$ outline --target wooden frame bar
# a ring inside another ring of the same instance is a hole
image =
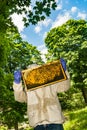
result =
[[[22,71],[22,75],[24,83],[25,86],[27,90],[33,90],[37,89],[41,87],[45,87],[49,85],[55,84],[59,82],[63,82],[62,81],[67,79],[67,77],[61,64],[60,60],[56,60],[58,61],[55,61],[48,63],[45,64],[40,66],[33,69],[29,69],[25,70]]]

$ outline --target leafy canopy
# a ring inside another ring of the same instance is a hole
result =
[[[2,16],[4,23],[7,19],[7,17],[10,21],[9,16],[14,13],[20,14],[24,14],[24,16],[23,20],[25,24],[25,26],[27,26],[31,23],[32,24],[36,24],[40,21],[45,19],[47,15],[48,17],[51,13],[51,9],[55,10],[57,6],[56,2],[54,1],[56,0],[34,0],[36,1],[30,0],[8,0],[10,1],[6,0],[1,0],[0,5],[0,11],[2,15],[1,14],[1,18]],[[5,19],[6,17],[6,20]]]
[[[69,70],[72,76],[72,80],[74,81],[75,86],[78,86],[79,88],[83,86],[87,86],[87,59],[86,61],[87,53],[87,21],[83,20],[75,20],[71,19],[61,26],[54,28],[48,32],[47,36],[45,40],[45,43],[48,49],[47,59],[48,57],[48,59],[56,58],[64,57],[67,62],[68,66],[69,66]]]

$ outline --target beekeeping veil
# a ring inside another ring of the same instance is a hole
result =
[[[27,69],[33,69],[39,67],[40,65],[35,64],[31,64],[27,66]]]

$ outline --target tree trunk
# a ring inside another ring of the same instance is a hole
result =
[[[15,130],[18,130],[18,122],[15,122],[14,127]]]
[[[87,104],[87,88],[86,87],[82,87],[81,91],[82,89],[82,93],[84,98],[85,103]]]

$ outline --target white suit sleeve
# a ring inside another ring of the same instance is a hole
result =
[[[67,79],[63,81],[59,82],[55,85],[56,92],[58,92],[58,93],[67,91],[70,87],[70,76],[68,72],[68,71],[65,72],[67,76]]]
[[[27,102],[27,96],[25,91],[23,90],[22,83],[18,84],[17,85],[14,81],[13,85],[14,95],[16,101],[21,102]]]

